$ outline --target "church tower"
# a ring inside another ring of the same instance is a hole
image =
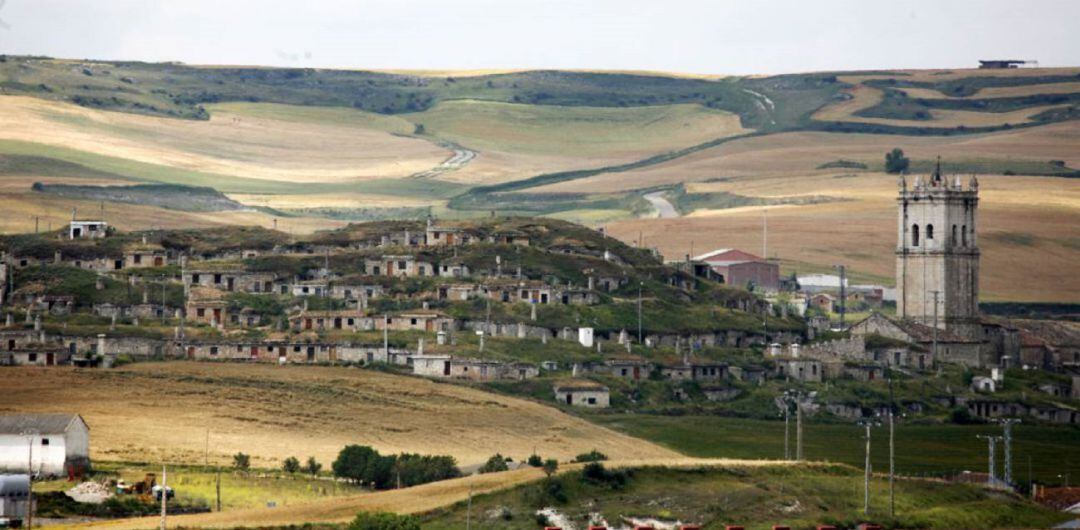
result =
[[[929,326],[935,326],[974,340],[981,335],[978,306],[979,251],[977,243],[977,227],[978,181],[973,175],[966,190],[957,176],[950,181],[942,176],[939,159],[934,171],[927,181],[918,176],[910,190],[905,177],[901,177],[898,201],[897,290],[897,314],[902,319],[910,319]]]

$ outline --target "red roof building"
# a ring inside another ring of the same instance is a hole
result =
[[[692,258],[696,261],[706,262],[720,277],[720,282],[736,287],[745,288],[752,284],[756,289],[767,291],[779,291],[779,266],[760,257],[737,249],[720,249]]]

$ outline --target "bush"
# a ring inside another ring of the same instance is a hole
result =
[[[385,457],[389,462],[399,478],[402,486],[406,487],[453,478],[461,476],[461,471],[457,468],[455,459],[450,456],[440,456],[409,454],[403,454],[396,456]]]
[[[294,457],[288,457],[283,461],[282,468],[285,472],[290,474],[294,474],[299,471],[301,466],[299,460]]]
[[[376,513],[362,512],[347,526],[348,530],[421,530],[420,522],[413,516],[382,512]]]
[[[529,456],[527,460],[527,464],[532,467],[542,467],[544,463],[543,459],[537,454],[534,454]]]
[[[949,417],[951,422],[955,424],[964,425],[979,423],[978,418],[974,417],[966,407],[957,407],[951,410]]]
[[[608,457],[604,454],[594,449],[587,453],[583,453],[576,456],[574,460],[576,462],[596,462],[608,460]]]
[[[245,454],[241,452],[239,452],[233,456],[233,467],[238,470],[242,471],[246,471],[250,469],[250,455]]]
[[[904,152],[900,148],[895,148],[885,155],[885,169],[887,173],[904,173],[909,167],[910,163],[910,159],[904,156]]]
[[[308,458],[308,459],[302,470],[303,471],[313,476],[317,476],[323,467],[313,456]]]
[[[631,478],[629,472],[620,470],[618,471],[609,471],[599,462],[591,462],[584,467],[582,473],[582,477],[584,481],[594,484],[607,486],[616,490],[624,488]]]
[[[481,466],[477,471],[482,474],[487,473],[506,471],[509,469],[507,463],[506,458],[497,453],[488,459],[485,464]]]

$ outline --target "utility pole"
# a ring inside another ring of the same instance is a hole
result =
[[[28,467],[27,471],[28,477],[28,497],[27,520],[27,528],[33,528],[34,499],[33,496],[33,481],[34,477],[32,464],[33,446],[34,438],[37,433],[31,430],[22,432],[28,438]]]
[[[34,216],[35,224],[35,234],[39,234],[39,223],[40,217],[36,215]]]
[[[988,486],[994,486],[996,481],[996,470],[995,461],[996,443],[1003,438],[1001,436],[985,435],[977,435],[977,438],[987,440],[988,446]]]
[[[642,327],[642,294],[643,282],[639,281],[638,298],[637,302],[638,324],[638,340],[639,344],[643,344]]]
[[[870,509],[870,489],[871,467],[871,461],[870,457],[871,451],[871,428],[880,425],[875,421],[868,421],[864,420],[857,423],[865,429],[865,442],[866,440],[865,451],[864,478],[864,515],[869,515]]]
[[[467,511],[467,522],[466,530],[471,530],[471,512],[473,492],[473,485],[471,481],[470,483],[468,496]]]
[[[887,376],[889,392],[889,414],[888,418],[889,434],[889,509],[890,517],[895,517],[895,512],[894,478],[895,472],[895,413],[896,411],[891,373],[891,367],[887,367]]]
[[[217,511],[220,512],[221,510],[221,470],[220,466],[217,467],[216,482],[216,501]]]
[[[162,483],[160,491],[161,497],[161,513],[160,530],[166,530],[167,506],[167,473],[166,468],[163,464],[162,469]]]
[[[767,218],[767,208],[763,208],[763,249],[762,258],[766,260],[768,259],[767,248],[767,231],[768,227]]]
[[[789,445],[789,437],[790,439],[789,430],[790,405],[785,398],[784,403],[784,443],[784,460],[787,461],[791,460]]]
[[[800,391],[795,394],[796,400],[795,404],[796,410],[796,460],[800,462],[803,461],[803,437],[802,414],[802,399],[803,395]]]
[[[1007,418],[997,421],[1003,426],[1004,454],[1004,482],[1010,486],[1014,486],[1012,470],[1012,425],[1022,421],[1016,418]]]
[[[844,328],[846,309],[846,265],[837,265],[839,272],[839,293],[840,302],[839,306],[840,324],[841,329]]]
[[[161,277],[162,287],[161,300],[162,324],[165,324],[167,316],[166,305],[166,278],[163,274]]]
[[[389,354],[388,335],[389,319],[388,315],[384,313],[384,353],[386,357],[387,362],[390,362]]]

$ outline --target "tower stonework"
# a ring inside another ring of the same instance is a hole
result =
[[[982,336],[978,307],[979,257],[977,230],[978,180],[973,176],[966,190],[957,176],[950,181],[942,176],[939,162],[927,181],[917,176],[912,189],[908,188],[906,178],[900,177],[897,259],[897,313],[899,317],[942,329],[964,338],[976,339]],[[935,291],[937,295],[936,322],[935,317]]]

